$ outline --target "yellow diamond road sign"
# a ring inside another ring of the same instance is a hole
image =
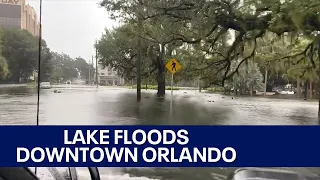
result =
[[[177,60],[173,58],[174,59],[170,59],[170,61],[165,65],[169,72],[172,72],[170,73],[174,74],[180,69],[181,69],[182,66],[181,65]]]

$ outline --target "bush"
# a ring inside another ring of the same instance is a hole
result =
[[[209,93],[217,93],[224,92],[224,88],[222,87],[214,87],[212,88],[207,88],[203,89],[205,90]]]
[[[158,86],[154,85],[149,85],[148,84],[147,89],[156,90],[158,89]],[[131,89],[135,89],[138,87],[135,85],[128,87]],[[180,88],[178,87],[173,87],[172,89],[175,90],[180,90]],[[141,85],[141,89],[146,89],[146,85]],[[171,90],[171,88],[170,86],[166,86],[166,90]]]
[[[180,88],[178,87],[172,87],[172,90],[180,90]],[[171,90],[171,87],[166,87],[166,90]]]

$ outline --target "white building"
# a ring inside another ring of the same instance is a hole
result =
[[[112,69],[113,68],[107,67],[103,68],[103,66],[99,64],[98,67],[98,81],[100,85],[124,85],[124,79],[120,77],[118,77],[117,72]]]

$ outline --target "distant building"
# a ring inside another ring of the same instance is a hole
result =
[[[11,28],[24,29],[28,31],[35,36],[39,36],[40,28],[39,22],[38,21],[38,17],[34,9],[34,8],[27,4],[25,4],[25,0],[0,0],[0,27],[5,28]]]
[[[104,85],[124,85],[124,79],[118,76],[116,70],[115,72],[112,68],[108,67],[103,68],[103,66],[99,64],[98,67],[98,80],[99,84]]]

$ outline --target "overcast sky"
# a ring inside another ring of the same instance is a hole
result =
[[[106,10],[97,6],[100,0],[43,0],[42,13],[43,11],[42,22],[42,34],[48,45],[52,50],[60,53],[63,52],[74,58],[80,56],[90,61],[93,54],[94,56],[94,51],[93,47],[94,41],[100,37],[104,31],[105,28],[111,28],[117,24],[114,21],[109,19]],[[26,0],[27,3],[34,7],[39,17],[39,9],[40,0]]]

